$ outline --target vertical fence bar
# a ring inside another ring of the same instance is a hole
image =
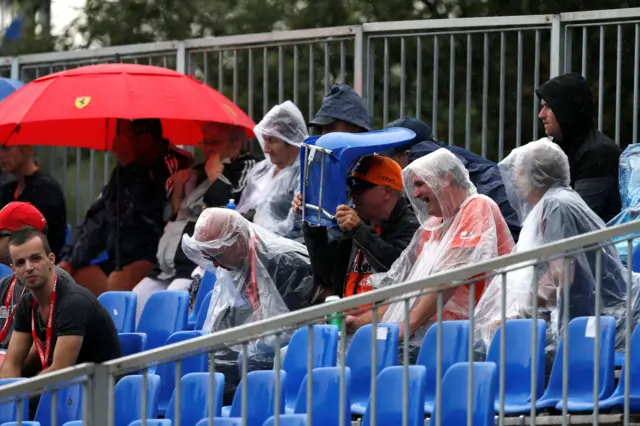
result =
[[[278,103],[281,104],[284,102],[284,61],[283,46],[278,46]]]
[[[632,143],[638,143],[638,103],[639,91],[640,45],[640,24],[635,24],[634,49],[634,61],[633,106],[633,119],[632,117],[633,126]]]
[[[534,60],[534,76],[533,87],[536,88],[539,86],[540,78],[540,51],[541,39],[540,30],[535,30],[535,37]],[[539,100],[535,94],[533,97],[532,140],[538,140],[539,122],[538,116],[539,112]]]
[[[450,36],[450,58],[449,66],[450,64],[449,75],[449,102],[448,125],[448,142],[447,140],[449,146],[454,145],[455,129],[454,130],[455,110],[455,37],[452,33]]]
[[[420,119],[421,115],[422,91],[422,38],[418,36],[416,40],[416,78],[415,82],[416,90],[416,103],[415,112],[416,118]]]
[[[582,28],[582,41],[581,64],[581,71],[583,78],[587,79],[587,66],[588,60],[587,62],[588,44],[588,30],[586,26]]]
[[[623,38],[622,25],[617,25],[617,35],[616,58],[616,83],[615,118],[615,142],[619,145],[621,144],[620,135],[621,104],[622,66],[622,46]]]
[[[467,46],[466,69],[466,90],[465,113],[465,149],[471,150],[471,114],[472,76],[473,72],[472,71],[472,35],[467,33]]]
[[[388,107],[389,99],[389,45],[388,38],[384,37],[384,46],[383,69],[383,127],[389,122],[389,111]]]
[[[439,39],[437,34],[433,38],[433,79],[432,112],[432,120],[431,124],[432,130],[434,137],[438,138],[438,89],[439,85],[438,81],[439,75]]]
[[[505,93],[506,66],[505,59],[505,52],[506,46],[505,37],[505,33],[501,31],[500,36],[500,71],[499,94],[499,118],[498,141],[498,159],[502,160],[504,156],[504,137]]]
[[[269,52],[267,47],[264,47],[263,50],[263,113],[263,117],[268,112],[269,108]]]
[[[605,49],[605,31],[604,26],[600,26],[600,34],[599,57],[599,76],[598,99],[598,120],[597,125],[600,132],[603,128],[603,120],[604,98],[604,71],[605,63],[604,65]]]
[[[488,33],[484,33],[483,67],[483,77],[482,100],[482,121],[481,144],[481,155],[486,158],[487,156],[487,135],[488,125],[487,121],[488,105],[489,72],[489,37]]]
[[[405,117],[405,106],[406,84],[406,62],[405,58],[406,54],[405,47],[405,39],[403,36],[401,39],[401,64],[400,87],[400,117]]]
[[[631,377],[630,373],[631,357],[631,337],[633,325],[633,312],[632,314],[633,305],[631,297],[627,297],[626,301],[625,318],[626,316],[625,327],[625,343],[624,364],[627,367],[623,369],[624,377],[623,376],[624,383],[623,422],[624,426],[629,426],[630,418],[630,381]],[[632,289],[634,274],[633,256],[628,256],[627,265],[627,284],[626,286],[627,294],[633,294]],[[627,253],[633,253],[633,236],[627,242]],[[636,35],[638,35],[638,24],[636,24]],[[638,45],[636,36],[636,50]]]
[[[293,100],[294,104],[298,105],[299,101],[299,75],[298,77],[299,71],[299,50],[297,45],[293,45]]]
[[[516,100],[516,147],[520,147],[522,140],[522,107],[523,85],[523,36],[522,31],[517,31],[517,77]]]
[[[314,48],[313,44],[309,44],[309,72],[308,91],[309,89],[308,98],[308,116],[310,121],[315,114],[314,107],[315,89],[314,91],[315,83],[315,78],[314,67],[315,63],[314,56]]]
[[[593,422],[594,426],[598,426],[599,401],[600,373],[600,366],[601,358],[600,349],[601,339],[600,330],[601,326],[600,322],[601,302],[601,294],[602,284],[601,280],[602,274],[602,249],[597,247],[596,252],[595,279],[596,277],[595,288],[595,293],[596,297],[595,304],[595,316],[596,324],[594,351],[593,404],[594,402],[593,415]]]
[[[330,81],[330,59],[329,44],[325,42],[324,45],[324,93],[327,93],[329,89]]]

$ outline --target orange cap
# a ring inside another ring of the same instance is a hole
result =
[[[352,173],[351,178],[367,182],[375,185],[386,186],[398,191],[403,191],[402,178],[402,170],[399,164],[391,158],[379,155],[373,155],[362,158],[360,163]]]

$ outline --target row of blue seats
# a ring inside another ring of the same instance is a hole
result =
[[[349,425],[351,421],[349,384],[351,380],[351,370],[344,369],[345,393],[341,394],[341,372],[339,367],[313,369],[311,406],[307,405],[307,376],[302,381],[293,415],[285,415],[284,396],[288,374],[282,370],[279,375],[274,371],[257,371],[248,373],[246,386],[247,390],[246,426],[272,425],[274,421],[272,416],[276,409],[276,400],[280,400],[280,424],[306,425],[308,411],[314,425],[336,426],[340,425],[340,400],[344,401],[344,424]],[[172,426],[179,412],[181,426],[209,426],[209,407],[213,404],[212,416],[215,425],[242,425],[242,383],[238,388],[228,417],[222,417],[220,410],[224,385],[224,376],[217,372],[213,377],[207,373],[189,373],[182,378],[177,412],[174,391],[164,419],[157,419],[161,377],[152,374],[147,376],[145,417],[148,426]],[[401,366],[386,367],[376,376],[376,424],[398,424],[402,421],[404,405],[403,400],[405,369]],[[444,376],[441,411],[442,425],[458,425],[467,418],[467,398],[460,398],[461,389],[466,389],[469,363],[458,363],[451,367]],[[496,366],[492,363],[473,363],[472,389],[474,425],[485,426],[493,425],[494,416],[492,406],[496,391]],[[132,375],[122,379],[116,384],[114,422],[116,426],[142,426],[144,375]],[[423,402],[426,388],[426,368],[422,366],[410,366],[406,371],[408,380],[407,405],[408,425],[423,426],[425,414]],[[82,385],[76,384],[57,390],[56,424],[66,426],[82,426]],[[33,421],[22,423],[26,426],[47,426],[51,425],[52,393],[47,391],[42,397]],[[17,402],[0,405],[0,426],[17,426],[17,421],[4,422],[8,414],[15,418],[18,406]],[[363,425],[370,425],[373,410],[369,401],[363,415]],[[23,415],[26,419],[27,400],[23,400]],[[276,382],[279,378],[280,395],[276,396]]]
[[[527,414],[530,409],[531,369],[533,348],[532,343],[532,320],[509,320],[507,324],[507,356],[505,361],[507,370],[505,394],[505,413],[510,414]],[[585,337],[584,330],[590,320],[586,318],[573,319],[570,329],[572,345],[570,351],[570,383],[575,379],[579,381],[575,388],[570,386],[568,409],[572,411],[582,411],[583,403],[592,403],[594,339]],[[354,376],[354,413],[362,416],[370,388],[370,339],[363,338],[367,333],[371,336],[371,328],[364,327],[354,337],[347,352],[353,351],[357,356],[347,358],[347,366],[352,368]],[[545,393],[544,356],[546,324],[538,319],[537,366],[536,383],[538,408],[562,408],[560,404],[562,368],[561,358],[556,358],[549,383]],[[442,360],[442,373],[453,363],[468,361],[469,329],[468,321],[448,321],[443,323]],[[615,321],[609,317],[601,317],[600,397],[603,402],[614,393],[614,353]],[[427,413],[432,413],[435,396],[435,371],[437,340],[437,327],[433,326],[427,332],[419,354],[417,364],[427,366],[428,376],[427,398],[425,404]],[[313,338],[323,343],[314,345],[314,368],[334,366],[338,335],[337,328],[330,332],[317,327]],[[389,330],[386,340],[378,340],[377,372],[388,366],[398,365],[398,352],[397,327],[385,325]],[[145,307],[143,318],[147,312],[159,318],[152,322],[157,327],[167,320],[168,306],[155,306],[155,300],[170,301],[174,296],[169,292],[158,292],[152,296]],[[307,368],[306,355],[300,357],[296,377],[286,395],[287,406],[291,412],[297,392],[297,388]],[[489,348],[487,361],[499,362],[500,329]],[[290,344],[293,353],[306,354],[308,337],[300,335],[298,344],[295,335]],[[580,364],[591,364],[591,374],[574,371]],[[194,309],[206,318],[207,302]],[[144,330],[147,323],[141,318],[137,331]],[[119,299],[136,298],[118,293],[113,295]],[[135,308],[131,302],[128,308],[133,319]],[[631,405],[634,411],[640,411],[640,403]],[[286,371],[290,374],[296,369],[292,363]],[[584,346],[578,351],[578,343]],[[616,401],[607,401],[606,405]]]
[[[355,334],[347,350],[345,371],[349,371],[350,380],[345,389],[350,395],[349,414],[365,414],[369,402],[371,365],[370,348],[374,337],[378,346],[378,373],[398,363],[398,334],[396,324],[379,324],[388,329],[385,340],[376,339],[382,335],[369,326],[364,327]],[[530,409],[531,345],[532,320],[508,320],[506,348],[505,412],[509,414],[528,413]],[[569,411],[587,411],[593,409],[593,390],[594,318],[577,318],[570,323],[569,334]],[[304,379],[307,373],[308,327],[298,329],[291,340],[282,367],[282,395],[283,413],[295,413],[299,410],[300,393],[306,390]],[[600,408],[605,409],[621,405],[623,401],[624,381],[620,381],[614,394],[612,359],[615,326],[613,318],[602,316],[600,347]],[[457,362],[456,358],[468,357],[468,323],[464,321],[443,322],[442,357],[442,371],[444,376]],[[423,413],[434,415],[434,405],[436,372],[435,355],[437,328],[432,327],[425,338],[418,361],[418,367],[424,368],[425,384],[421,399]],[[336,365],[338,332],[336,326],[313,326],[313,368]],[[160,365],[154,377],[158,377],[157,413],[168,415],[173,405],[170,401],[175,381],[173,364]],[[554,407],[561,410],[562,380],[562,356],[555,359],[549,384],[545,393],[537,398],[536,405],[538,409]],[[206,371],[206,355],[202,354],[182,361],[182,372]],[[538,365],[542,366],[544,346],[544,322],[538,319]],[[494,366],[499,358],[500,330],[491,345],[487,358]],[[631,386],[631,409],[636,412],[640,404],[640,384]],[[187,338],[198,337],[198,331],[176,333],[168,344]],[[640,332],[637,328],[632,335],[631,352],[636,353],[640,348]],[[233,417],[238,408],[234,398],[234,405],[220,409],[220,415]],[[248,409],[253,410],[263,405],[264,399],[251,397]],[[640,372],[640,362],[633,362],[631,375]],[[275,373],[271,371],[249,373],[251,377]],[[499,411],[499,401],[495,394],[493,398],[494,411]],[[539,368],[538,380],[543,380],[543,369]],[[558,354],[563,352],[562,342]],[[541,394],[543,386],[537,386]]]
[[[508,320],[506,324],[505,391],[505,413],[509,415],[529,413],[531,401],[531,372],[533,361],[532,329],[533,319]],[[585,404],[592,404],[593,384],[595,317],[575,318],[570,324],[569,374],[569,391],[568,410],[583,411]],[[371,348],[374,328],[370,325],[360,329],[353,337],[346,351],[345,364],[351,371],[352,414],[363,415],[368,401],[371,379]],[[538,409],[553,408],[562,410],[562,341],[553,366],[550,381],[545,391],[545,369],[544,358],[546,325],[543,320],[538,320],[536,358],[536,405]],[[301,383],[308,370],[309,327],[304,327],[294,332],[281,367],[289,377],[285,386],[284,400],[287,414],[293,412]],[[611,408],[621,405],[624,382],[620,381],[614,395],[613,352],[616,322],[610,317],[601,317],[600,363],[599,374],[601,408]],[[442,325],[442,342],[441,370],[444,375],[452,364],[469,361],[469,321],[445,321]],[[427,371],[427,384],[425,398],[425,413],[433,414],[435,401],[437,361],[437,325],[428,330],[421,347],[416,364],[424,366]],[[338,330],[334,325],[315,325],[313,329],[313,368],[337,366]],[[387,333],[376,333],[377,355],[376,373],[398,364],[398,329],[396,324],[378,324],[387,329]],[[205,355],[185,359],[182,364],[182,372],[207,371]],[[500,359],[500,340],[503,331],[499,328],[487,352],[487,361],[498,364]],[[198,331],[174,333],[167,344],[199,336]],[[164,378],[175,373],[173,363],[159,366],[158,373]],[[161,407],[166,405],[174,383],[172,378],[164,388]],[[632,349],[640,343],[640,328],[632,336]],[[640,412],[640,397],[637,403],[632,400],[631,409]],[[631,363],[632,371],[640,367],[640,361]],[[495,411],[500,412],[500,401],[496,398]]]

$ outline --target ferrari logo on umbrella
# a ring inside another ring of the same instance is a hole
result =
[[[75,104],[76,108],[81,109],[85,108],[90,102],[91,101],[91,97],[85,96],[81,96],[83,97],[77,97],[75,101]]]

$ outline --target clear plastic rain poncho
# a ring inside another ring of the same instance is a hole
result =
[[[251,171],[247,179],[247,184],[236,210],[241,213],[245,213],[251,210],[256,210],[252,222],[281,236],[289,238],[298,238],[301,234],[301,228],[295,226],[295,216],[290,207],[295,193],[299,189],[300,169],[299,156],[296,156],[293,164],[281,170],[274,176],[277,167],[270,161],[269,154],[265,154],[266,159],[256,165]],[[272,108],[256,126],[253,130],[264,152],[265,138],[270,136],[281,140],[287,144],[299,148],[308,135],[305,120],[299,110],[291,101],[287,101]]]
[[[412,241],[387,273],[375,274],[369,277],[369,283],[378,288],[424,278],[436,273],[491,259],[510,252],[514,246],[511,235],[497,205],[489,198],[477,193],[463,164],[449,150],[439,149],[409,164],[403,171],[403,182],[406,193],[421,224]],[[443,319],[468,319],[470,288],[469,284],[457,287],[448,300],[445,293]],[[400,323],[404,320],[404,302],[399,301],[390,305],[380,321]],[[431,319],[413,335],[412,344],[419,344],[429,323],[437,320],[437,312],[433,309]],[[476,301],[484,286],[484,281],[480,279],[475,284]],[[421,297],[432,298],[434,308],[437,300],[436,292]],[[418,300],[417,296],[410,299],[410,308],[414,308]]]
[[[604,228],[605,224],[570,186],[569,160],[560,147],[545,137],[516,149],[500,163],[499,167],[510,202],[517,211],[522,222],[522,229],[516,250],[522,252],[547,244]],[[548,321],[547,354],[556,348],[563,319],[564,293],[563,287],[565,266],[562,257],[549,260],[539,259],[536,264],[529,262],[510,267],[506,275],[506,319],[531,317],[533,284],[537,280],[538,285],[538,317]],[[620,260],[617,252],[612,245],[607,245],[595,250],[572,255],[570,275],[570,319],[581,316],[591,316],[595,314],[596,282],[595,274],[597,250],[602,252],[602,276],[601,280],[602,314],[616,317],[618,326],[618,344],[623,343],[626,286],[627,272]],[[502,278],[498,274],[487,288],[475,311],[475,338],[487,348],[501,320]]]
[[[640,144],[635,143],[627,146],[620,157],[619,170],[619,183],[620,195],[622,206],[622,211],[607,223],[608,227],[630,222],[640,218]],[[632,253],[628,253],[628,240],[633,237],[632,246],[634,250],[640,241],[640,234],[628,234],[614,239],[618,251],[621,259],[624,264],[628,265],[628,260]]]
[[[309,306],[315,294],[311,266],[306,248],[301,244],[276,235],[250,222],[233,209],[210,208],[203,211],[196,223],[193,236],[183,235],[182,248],[187,257],[199,266],[208,269],[216,268],[215,273],[217,278],[203,331],[214,332],[272,317]],[[268,361],[273,356],[272,337],[267,337],[250,345],[250,357]],[[229,349],[235,352],[242,350],[239,346]],[[281,337],[281,343],[286,345],[286,339]],[[235,367],[238,354],[232,360]],[[227,357],[221,356],[221,363]]]

